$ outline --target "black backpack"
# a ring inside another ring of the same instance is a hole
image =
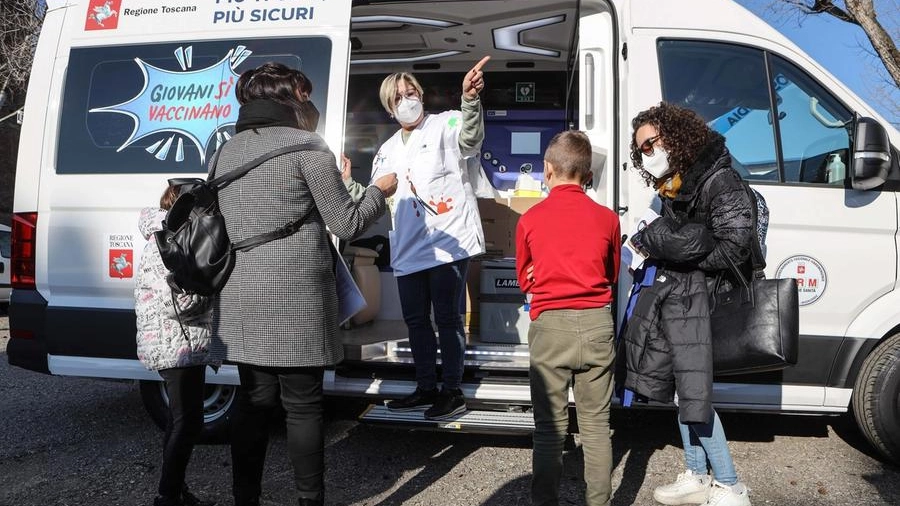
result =
[[[313,141],[284,147],[259,156],[227,174],[213,179],[185,178],[169,180],[170,185],[185,186],[164,219],[163,229],[154,234],[164,264],[169,271],[168,282],[174,292],[211,296],[219,293],[227,281],[234,267],[235,251],[248,250],[265,243],[291,235],[298,231],[306,216],[291,222],[271,232],[260,234],[232,244],[227,234],[224,218],[220,212],[217,199],[218,191],[266,161],[287,153],[307,150],[330,151],[321,138]],[[210,178],[214,176],[219,151],[210,162],[212,169]]]

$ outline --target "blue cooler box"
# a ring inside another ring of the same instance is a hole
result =
[[[527,344],[528,329],[530,324],[530,319],[526,306],[525,296],[520,290],[516,276],[514,259],[482,261],[480,284],[479,322],[480,341],[487,343]]]

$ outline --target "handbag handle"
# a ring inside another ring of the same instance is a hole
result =
[[[742,288],[742,293],[747,295],[742,298],[744,302],[748,302],[755,307],[755,295],[752,284],[747,279],[740,271],[733,260],[727,252],[723,250],[723,255],[736,279],[740,284]],[[722,279],[722,271],[717,276],[713,292],[710,297],[711,301],[710,312],[714,311],[717,304],[717,298],[718,292]]]

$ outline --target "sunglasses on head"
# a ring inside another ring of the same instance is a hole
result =
[[[642,143],[640,144],[639,149],[644,155],[651,156],[653,155],[654,151],[653,145],[661,138],[661,135],[657,135],[647,139]]]

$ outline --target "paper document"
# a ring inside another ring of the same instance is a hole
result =
[[[623,265],[628,265],[630,271],[634,271],[641,267],[646,258],[633,246],[631,239],[635,234],[642,230],[650,223],[659,217],[659,215],[652,205],[645,212],[635,229],[630,232],[628,240],[623,243],[621,254],[621,261]]]
[[[337,259],[335,276],[336,280],[336,287],[338,299],[338,321],[339,325],[343,325],[352,317],[367,307],[367,304],[358,286],[352,276],[346,263],[341,255],[336,254]]]

